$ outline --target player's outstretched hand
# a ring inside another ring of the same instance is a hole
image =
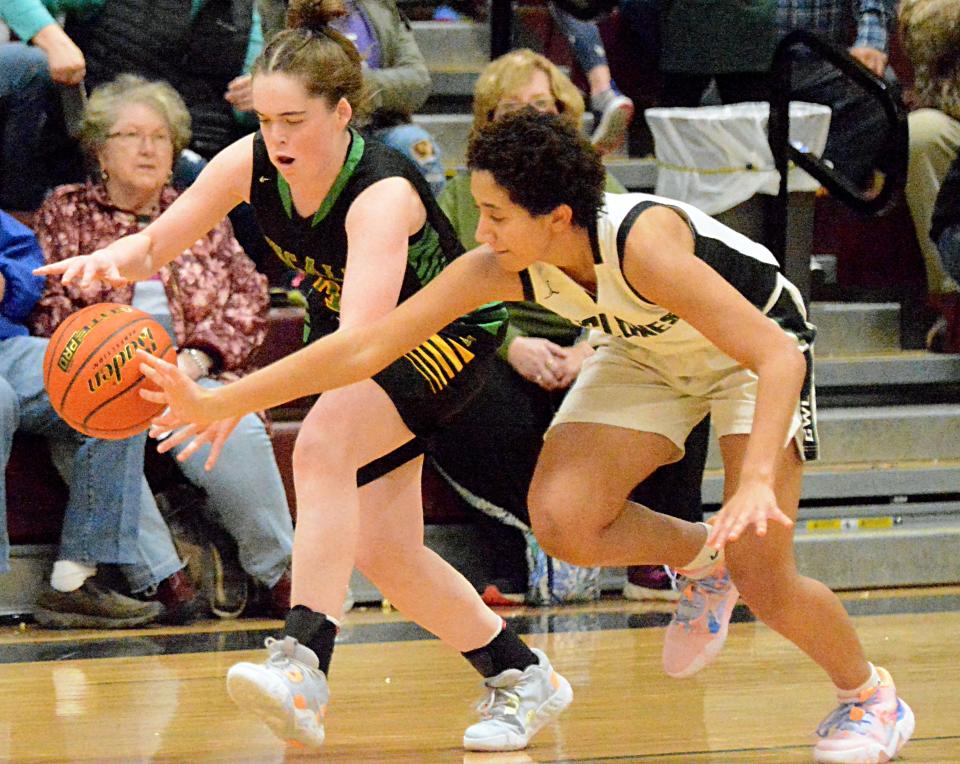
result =
[[[757,481],[748,481],[743,483],[712,521],[711,531],[706,544],[720,550],[729,542],[736,541],[746,529],[753,525],[757,536],[766,536],[769,521],[778,522],[789,528],[794,522],[779,508],[774,492],[768,484]]]
[[[59,275],[63,283],[77,283],[82,287],[86,287],[95,282],[101,282],[114,286],[122,286],[127,284],[128,280],[120,275],[118,267],[114,261],[97,251],[88,255],[71,257],[39,267],[32,272],[36,275],[47,276],[55,276]]]
[[[180,462],[189,458],[206,444],[212,446],[205,462],[205,469],[210,470],[216,462],[227,439],[235,427],[240,417],[217,420],[210,416],[210,397],[215,393],[201,387],[176,365],[172,364],[143,351],[138,351],[141,371],[161,390],[141,390],[141,396],[152,402],[165,404],[168,408],[152,421],[149,435],[162,441],[158,446],[158,452],[166,452],[188,441],[187,446],[176,456]]]

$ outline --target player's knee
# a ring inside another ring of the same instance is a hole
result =
[[[337,462],[345,460],[348,455],[347,450],[339,447],[342,442],[340,438],[328,432],[320,432],[318,428],[303,424],[297,435],[292,454],[292,463],[294,471],[300,476],[314,472],[319,472],[337,467]]]
[[[760,565],[748,559],[741,559],[728,555],[727,563],[731,576],[739,591],[741,596],[757,617],[767,623],[775,619],[790,595],[789,577],[764,565]]]

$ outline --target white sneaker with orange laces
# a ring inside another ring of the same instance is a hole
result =
[[[895,758],[903,746],[913,734],[915,723],[913,712],[907,704],[897,696],[895,686],[890,675],[884,668],[876,667],[881,680],[876,687],[863,692],[855,702],[841,703],[819,726],[816,733],[820,739],[814,749],[814,761],[829,764],[878,764]]]

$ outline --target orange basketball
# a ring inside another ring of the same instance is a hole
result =
[[[114,303],[101,303],[84,308],[69,316],[60,324],[50,339],[44,360],[44,383],[53,407],[70,426],[86,435],[108,439],[122,439],[144,431],[165,406],[144,400],[139,394],[141,388],[156,389],[142,374],[135,354],[139,348],[174,364],[176,360],[176,350],[166,330],[149,315],[129,305]]]

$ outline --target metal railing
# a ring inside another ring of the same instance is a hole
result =
[[[908,158],[908,137],[906,111],[892,85],[874,74],[843,50],[828,43],[806,30],[794,30],[778,44],[773,58],[768,140],[780,178],[779,194],[775,204],[768,210],[766,222],[766,244],[785,268],[789,198],[787,186],[789,165],[791,161],[814,177],[837,199],[859,213],[873,216],[882,214],[890,208],[905,184]],[[792,145],[789,141],[789,105],[792,86],[793,54],[796,47],[803,47],[835,67],[880,104],[887,119],[887,131],[878,153],[884,174],[883,183],[878,191],[865,191],[843,174],[821,159]]]

